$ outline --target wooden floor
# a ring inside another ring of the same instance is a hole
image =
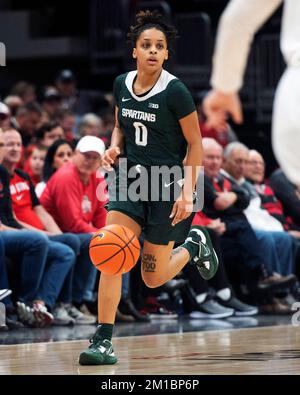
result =
[[[87,345],[87,341],[68,341],[49,343],[6,345],[0,345],[0,374],[53,374],[82,375],[141,374],[145,375],[150,374],[181,374],[197,375],[204,374],[300,374],[300,327],[284,326],[204,332],[183,333],[114,338],[114,347],[119,360],[118,364],[111,366],[79,366],[77,361],[78,355]]]

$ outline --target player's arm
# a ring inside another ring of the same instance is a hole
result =
[[[214,202],[214,206],[216,210],[221,211],[225,210],[235,203],[237,199],[237,195],[233,192],[220,192]]]
[[[181,196],[177,200],[174,205],[170,218],[174,218],[172,222],[173,225],[187,218],[191,214],[193,205],[193,194],[202,161],[203,152],[202,151],[202,142],[198,119],[197,112],[193,110],[193,112],[179,120],[183,134],[188,144],[184,170],[184,184]]]
[[[118,112],[119,110],[117,106],[115,108],[115,123],[114,128],[112,133],[111,142],[110,148],[118,147],[122,152],[124,145],[124,134],[119,124],[118,117]]]
[[[239,99],[238,92],[242,85],[250,47],[255,33],[261,26],[271,15],[282,2],[282,0],[253,0],[249,1],[239,0],[233,0],[229,2],[222,15],[219,23],[215,49],[213,57],[213,65],[211,83],[213,90],[209,92],[203,103],[203,108],[206,115],[208,124],[216,129],[220,129],[229,114],[237,124],[243,121],[242,114],[241,104]]]
[[[202,147],[202,142],[198,119],[197,112],[195,111],[179,120],[183,134],[186,140],[188,145],[187,150],[187,154],[185,160],[185,180],[183,189],[183,193],[187,195],[187,196],[191,196],[194,192],[197,179],[202,163],[203,154]]]
[[[47,231],[52,233],[53,234],[62,234],[62,232],[51,215],[48,213],[42,205],[37,205],[33,208],[36,213]]]
[[[118,119],[118,108],[116,105],[115,110],[115,123],[111,139],[111,143],[110,147],[106,150],[102,158],[102,166],[106,169],[111,169],[111,165],[114,164],[115,161],[118,155],[123,151],[124,145],[124,134],[119,124]]]
[[[239,0],[231,0],[223,12],[219,23],[215,49],[213,57],[213,66],[211,82],[212,87],[225,93],[237,92],[241,87],[250,47],[255,33],[277,8],[282,2],[282,0],[253,0],[249,1]]]

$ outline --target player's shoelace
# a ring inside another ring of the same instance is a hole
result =
[[[96,349],[106,353],[109,354],[111,350],[111,344],[108,339],[103,339],[103,338],[100,333],[96,332],[89,340],[90,344],[89,348],[94,350]],[[107,345],[104,343],[108,343]],[[105,346],[110,346],[108,347]]]

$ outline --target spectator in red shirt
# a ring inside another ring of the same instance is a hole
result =
[[[98,197],[96,192],[99,184],[104,181],[102,177],[97,177],[96,172],[101,163],[101,155],[104,151],[105,147],[101,139],[93,136],[85,136],[79,142],[76,148],[72,161],[68,163],[57,171],[50,179],[41,197],[41,203],[52,216],[63,231],[78,233],[94,233],[100,228],[105,225],[106,215],[106,209],[103,207],[107,200],[106,196]]]
[[[46,149],[47,148],[35,146],[32,151],[31,154],[25,163],[24,167],[24,171],[30,176],[30,179],[33,185],[35,186],[41,181],[42,177],[42,173],[45,159],[47,151]]]
[[[77,236],[72,234],[63,234],[51,216],[41,205],[35,193],[33,185],[28,175],[16,167],[21,155],[22,142],[20,133],[15,130],[11,129],[5,132],[4,136],[5,140],[6,152],[5,158],[3,163],[11,177],[10,182],[10,191],[14,213],[19,221],[26,229],[39,231],[48,235],[48,258],[53,262],[51,267],[56,267],[52,271],[52,277],[48,280],[51,285],[56,279],[57,272],[65,270],[65,275],[61,284],[60,304],[54,308],[53,313],[57,324],[63,324],[80,323],[89,324],[95,322],[93,317],[84,317],[75,307],[71,305],[72,297],[72,280],[71,269],[75,263],[76,257],[79,251],[80,246],[80,242]],[[53,301],[55,302],[60,293],[58,293]],[[62,267],[65,265],[68,270]],[[51,310],[54,304],[50,305]]]
[[[99,185],[104,183],[103,177],[97,177],[96,171],[101,166],[101,156],[105,150],[105,146],[101,139],[94,136],[85,136],[79,142],[76,147],[74,156],[71,161],[63,166],[53,174],[48,182],[40,200],[45,209],[52,215],[58,225],[63,231],[76,233],[80,238],[82,243],[82,247],[86,249],[87,260],[89,260],[87,248],[89,244],[92,234],[105,225],[106,221],[106,210],[104,206],[107,200],[106,196],[99,196],[97,192]],[[91,275],[88,279],[86,274],[78,273],[77,280],[77,289],[85,290],[84,300],[92,301],[93,297],[93,292],[96,279],[96,271],[90,263],[89,268]],[[74,296],[74,300],[78,303],[82,302],[82,296],[77,292]]]
[[[42,300],[47,303],[49,296],[48,292],[45,293],[45,287],[43,287],[45,266],[47,257],[48,248],[46,238],[36,232],[27,231],[23,230],[21,225],[17,222],[13,215],[9,187],[9,175],[5,168],[1,165],[5,155],[5,147],[4,134],[0,128],[0,237],[5,249],[5,256],[18,264],[14,268],[13,273],[18,270],[18,289],[14,290],[16,301],[16,310],[13,305],[12,301],[9,297],[2,300],[6,307],[6,322],[9,327],[15,328],[20,327],[19,322],[16,318],[15,313],[19,313],[18,319],[26,325],[42,327],[49,325],[53,321],[53,317],[40,302]],[[2,263],[2,270],[0,274],[0,286],[7,288],[6,264],[3,250],[0,258],[0,267]]]

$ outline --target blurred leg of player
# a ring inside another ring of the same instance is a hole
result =
[[[299,110],[300,102],[300,67],[289,67],[285,72],[281,79],[277,89],[274,103],[273,118],[273,122],[272,126],[273,130],[272,137],[273,148],[277,159],[283,171],[292,183],[296,184],[300,190],[300,159],[299,155],[300,147]]]

